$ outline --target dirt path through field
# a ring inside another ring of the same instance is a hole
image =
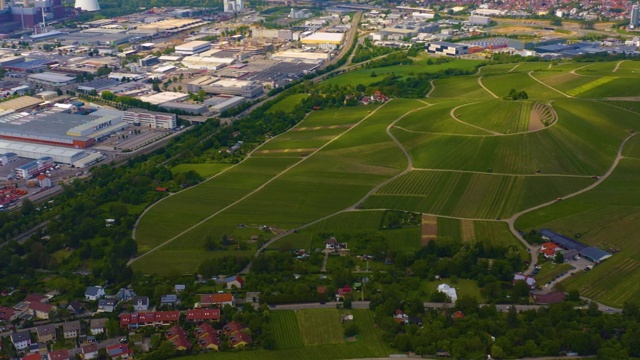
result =
[[[480,86],[495,98],[499,98],[498,96],[486,87],[483,84],[481,80],[482,78],[482,76],[478,77],[477,81]]]
[[[354,125],[335,137],[325,143],[307,156],[301,159],[283,170],[264,183],[240,198],[219,210],[197,223],[139,256],[129,260],[127,266],[167,245],[176,239],[186,234],[205,223],[214,217],[238,204],[257,193],[276,180],[323,149],[354,129],[360,124],[376,113],[380,109],[390,102],[387,102],[369,113]],[[275,237],[278,238],[290,233],[289,231]],[[243,160],[243,161],[251,157],[251,153]]]
[[[512,68],[507,72],[510,73],[512,72],[522,64],[519,63],[517,64]]]
[[[283,149],[263,150],[259,150],[253,153],[256,154],[266,154],[287,153],[311,153],[317,150],[317,148],[299,148],[295,149]]]
[[[548,206],[557,203],[557,200],[553,200],[548,202],[523,210],[515,214],[506,221],[512,234],[526,246],[531,256],[531,262],[525,274],[530,274],[537,264],[537,262],[539,247],[530,245],[515,227],[516,220],[521,216],[528,213]],[[609,169],[592,184],[576,192],[563,196],[562,199],[565,200],[580,195],[597,187],[612,174],[619,164],[620,160],[624,158],[622,154],[624,147],[629,140],[638,134],[634,133],[624,139],[620,145],[615,159]]]
[[[431,96],[432,93],[435,89],[435,85],[433,80],[430,81],[431,88],[428,93],[427,93],[425,97],[427,98]]]
[[[554,88],[543,82],[533,76],[533,71],[530,71],[528,74],[532,79],[544,86],[568,98],[573,98],[573,96],[571,96],[559,90]]]
[[[612,71],[612,72],[616,73],[620,66],[625,60],[622,60],[618,62],[615,67]]]
[[[292,131],[301,131],[318,130],[331,129],[342,128],[346,128],[354,126],[356,124],[344,124],[340,125],[321,126],[309,127],[301,127],[293,129],[290,130]]]
[[[421,224],[422,228],[421,237],[421,243],[424,248],[427,244],[431,241],[436,239],[437,235],[437,218],[438,217],[426,214],[423,214]]]

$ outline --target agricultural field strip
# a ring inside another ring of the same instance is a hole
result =
[[[132,239],[136,241],[136,233],[139,223],[149,210],[153,209],[157,205],[175,195],[179,194],[188,190],[192,189],[192,187],[189,187],[174,193],[171,193],[167,196],[157,201],[146,208],[138,217],[132,231]],[[206,179],[197,185],[197,187],[209,181],[214,179],[228,171],[243,163],[250,158],[253,153],[259,150],[263,146],[258,146],[246,155],[246,157],[236,164],[231,166],[227,167],[214,175]],[[285,132],[266,140],[263,145],[268,143],[277,139],[282,135],[286,133]],[[304,120],[304,119],[293,126],[292,129],[294,129],[300,125]],[[305,119],[306,118],[309,114],[305,115]],[[129,263],[133,262],[131,259]]]
[[[557,92],[558,93],[568,98],[573,98],[573,96],[571,96],[555,88],[550,86],[533,76],[533,71],[529,71],[531,72],[528,72],[529,77],[530,77],[537,82],[546,87]]]
[[[610,103],[605,102],[598,100],[596,100],[597,102],[613,107],[629,112],[635,114],[640,115],[640,113],[639,113],[635,111],[618,106]]]
[[[508,219],[486,218],[474,218],[457,216],[445,215],[438,213],[420,212],[424,215],[457,220],[465,220],[485,222],[495,222],[506,223]],[[368,208],[366,209],[351,209],[343,210],[340,212],[354,211],[352,212],[371,211],[387,211],[391,209],[385,208]],[[338,214],[336,213],[331,215]]]
[[[391,182],[403,175],[407,174],[413,167],[413,160],[409,153],[402,144],[391,132],[391,128],[395,127],[395,124],[407,116],[415,111],[418,111],[433,105],[429,103],[421,100],[417,100],[427,105],[426,106],[408,111],[393,121],[385,128],[388,135],[400,149],[404,154],[407,160],[407,165],[406,169],[394,176],[379,184],[372,189],[353,205],[345,209],[333,213],[298,227],[287,231],[268,240],[263,246],[265,249],[275,242],[295,232],[299,231],[326,220],[338,214],[350,211],[363,211],[358,209],[357,209],[368,197],[376,192],[381,188]],[[256,252],[256,256],[258,256],[260,252]],[[350,130],[356,127],[355,126],[349,129]],[[380,210],[388,210],[386,209],[377,209]]]
[[[467,170],[444,169],[424,168],[417,168],[413,167],[412,170],[419,171],[445,172],[462,173],[467,173],[485,175],[507,176],[516,177],[561,177],[584,178],[592,178],[592,175],[585,175],[563,174],[549,174],[545,173],[535,174],[515,174],[507,173],[487,172]]]
[[[537,264],[537,259],[539,247],[530,245],[527,240],[526,241],[515,227],[516,220],[521,216],[528,213],[548,206],[557,203],[556,199],[521,211],[513,215],[513,216],[506,220],[509,226],[510,232],[528,248],[531,255],[531,261],[529,266],[525,273],[527,274],[531,273]],[[624,139],[620,145],[615,160],[605,174],[601,176],[592,184],[576,192],[563,196],[563,200],[574,197],[591,190],[597,187],[613,173],[620,161],[624,157],[622,154],[624,147],[629,140],[638,134],[634,133]]]
[[[480,102],[474,102],[472,103],[464,104],[456,107],[451,110],[450,113],[451,118],[459,122],[477,129],[485,131],[491,134],[496,136],[503,135],[505,134],[503,134],[485,129],[479,126],[465,122],[461,120],[455,116],[455,111],[462,107],[479,103]]]
[[[261,190],[287,172],[314,155],[356,127],[378,111],[378,110],[390,102],[387,102],[372,111],[354,125],[332,139],[317,149],[308,156],[289,166],[255,189],[246,194],[239,199],[212,214],[199,222],[195,224],[143,254],[129,261],[128,265],[167,245],[176,239],[182,236],[205,223],[214,217],[245,200]],[[253,152],[253,151],[244,159],[248,159]],[[143,217],[140,215],[139,219]]]
[[[481,76],[477,78],[477,81],[480,86],[481,87],[485,90],[496,99],[499,98],[498,96],[486,87],[483,84],[481,80],[482,78],[482,76]]]

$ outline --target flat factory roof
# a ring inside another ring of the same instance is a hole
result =
[[[159,105],[160,104],[171,101],[176,101],[186,99],[189,95],[184,93],[172,92],[162,92],[156,94],[144,96],[139,97],[140,100],[153,104]]]
[[[316,32],[300,40],[303,43],[325,43],[340,44],[345,34],[339,33]]]

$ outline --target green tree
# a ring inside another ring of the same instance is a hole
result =
[[[554,262],[558,264],[560,264],[564,263],[564,257],[562,253],[560,252],[556,252],[554,259]]]

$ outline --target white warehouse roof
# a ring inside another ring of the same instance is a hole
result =
[[[78,160],[87,155],[82,149],[71,149],[62,147],[27,143],[5,140],[0,140],[0,153],[5,153],[10,152],[18,154],[21,157],[35,159],[45,156],[50,156],[57,162],[66,163],[70,164],[74,161]]]

